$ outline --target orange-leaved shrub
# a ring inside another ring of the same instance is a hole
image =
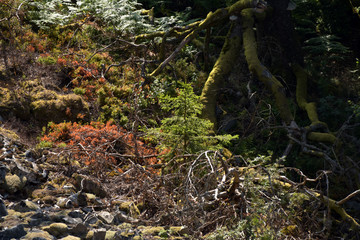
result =
[[[72,158],[96,171],[101,171],[107,169],[116,167],[120,172],[122,166],[127,165],[130,161],[144,165],[151,165],[157,163],[156,152],[153,148],[149,147],[142,141],[135,139],[134,134],[125,130],[124,128],[120,127],[110,121],[106,123],[98,122],[93,122],[84,125],[74,122],[65,122],[57,124],[50,123],[48,127],[47,132],[40,140],[42,146],[58,147],[71,153]]]

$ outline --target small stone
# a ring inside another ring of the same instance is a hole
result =
[[[5,179],[6,174],[9,170],[8,167],[2,164],[0,164],[0,183],[4,181]]]
[[[57,202],[56,205],[61,208],[72,208],[74,205],[72,201],[70,199],[66,198],[60,197]]]
[[[25,157],[27,161],[29,161],[34,162],[35,160],[33,156],[35,155],[33,154],[32,150],[27,150],[25,153]]]
[[[63,222],[65,217],[67,216],[68,212],[68,210],[61,210],[63,211],[52,212],[47,215],[52,222]]]
[[[5,203],[4,202],[0,196],[0,217],[2,217],[8,215],[8,214]]]
[[[65,217],[63,220],[65,223],[74,225],[80,223],[82,223],[83,222],[81,218],[77,218]]]
[[[96,240],[105,240],[106,234],[106,229],[98,229],[94,230],[93,238],[91,239]]]
[[[170,234],[175,235],[181,235],[190,234],[188,227],[184,226],[173,226],[169,228]]]
[[[134,202],[130,201],[113,201],[112,204],[118,206],[120,211],[123,211],[130,215],[131,217],[136,218],[140,215],[140,211]]]
[[[70,236],[67,236],[63,238],[59,239],[62,240],[81,240],[81,238],[69,235]]]
[[[85,220],[85,224],[93,224],[97,223],[99,219],[94,215],[92,214],[88,216]]]
[[[68,228],[66,224],[62,223],[53,223],[48,226],[42,228],[42,230],[49,232],[52,235],[56,237],[58,237],[66,235],[68,231]]]
[[[104,189],[99,183],[87,178],[86,176],[80,175],[76,173],[75,172],[72,176],[76,181],[79,189],[84,192],[88,193],[92,193],[99,197],[103,198],[107,196],[107,192]]]
[[[76,236],[82,236],[88,233],[88,227],[82,223],[78,223],[77,225],[69,230],[70,233]]]
[[[27,200],[23,200],[18,203],[16,203],[13,207],[14,210],[19,212],[23,212],[36,211],[40,209],[40,207],[36,204],[31,201]]]
[[[92,240],[94,235],[94,231],[89,231],[86,235],[85,239],[88,240]]]
[[[56,197],[54,196],[49,195],[44,197],[43,196],[42,200],[45,204],[54,205],[57,201]]]
[[[19,239],[27,234],[25,230],[23,225],[19,225],[17,226],[9,229],[3,230],[5,231],[0,231],[0,239],[6,240],[4,239],[10,239],[8,240],[15,238],[15,239]]]
[[[115,237],[116,231],[107,231],[105,237],[106,240],[115,240],[116,238]]]
[[[68,216],[74,218],[79,218],[83,219],[85,215],[84,213],[83,213],[79,210],[75,210],[70,212],[69,211]]]
[[[108,212],[106,211],[102,211],[97,213],[98,214],[98,218],[106,224],[112,224],[114,220],[114,216]]]
[[[128,231],[117,231],[114,237],[115,240],[131,239],[132,239],[132,238],[135,234],[135,232],[131,229]]]

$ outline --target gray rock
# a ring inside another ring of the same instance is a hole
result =
[[[8,215],[8,214],[5,203],[4,202],[0,196],[0,217],[2,217]]]
[[[92,214],[90,215],[86,218],[84,222],[86,223],[84,224],[95,224],[99,219],[94,215]]]
[[[88,233],[89,230],[87,226],[82,223],[78,223],[77,225],[69,230],[70,233],[76,236],[82,236]]]
[[[79,218],[83,219],[85,215],[84,213],[79,210],[75,210],[68,213],[69,218],[70,217],[75,218]]]
[[[22,212],[36,211],[40,210],[40,207],[38,205],[31,201],[27,200],[23,200],[17,203],[12,207],[15,211]]]
[[[66,217],[62,220],[66,223],[69,224],[76,224],[81,223],[84,221],[80,218],[76,218]]]
[[[98,218],[103,222],[106,224],[112,224],[114,221],[114,216],[110,213],[106,211],[102,211],[97,213],[98,214]]]
[[[93,240],[105,240],[106,233],[106,229],[98,229],[94,230]]]
[[[3,182],[4,182],[6,174],[9,170],[8,167],[2,164],[0,164],[0,183]]]
[[[15,239],[19,239],[27,234],[25,230],[23,225],[18,225],[18,226],[8,229],[5,230],[0,232],[0,239],[5,240]]]
[[[25,157],[27,161],[35,162],[33,161],[35,161],[33,152],[31,151],[33,150],[27,150],[25,153]]]

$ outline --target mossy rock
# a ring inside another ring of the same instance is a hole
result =
[[[134,218],[138,218],[140,214],[140,211],[136,204],[132,201],[113,201],[112,203],[113,205],[117,205],[119,208],[119,210],[126,212],[127,214],[131,214],[129,215]]]
[[[56,122],[61,122],[65,120],[73,121],[78,120],[79,114],[83,114],[86,118],[89,114],[89,109],[87,104],[80,96],[73,94],[67,95],[58,95],[56,99],[46,100],[38,100],[31,103],[30,106],[35,118],[36,119],[42,122],[47,122],[51,121]]]
[[[177,235],[175,236],[182,235],[190,234],[189,231],[188,227],[184,226],[171,226],[169,229],[170,234],[173,235]]]
[[[66,237],[59,239],[62,240],[81,240],[81,238],[73,236],[66,236]]]
[[[28,179],[24,176],[12,175],[9,175],[5,176],[5,188],[8,192],[12,194],[16,193],[20,191],[25,187],[27,180]]]
[[[45,231],[35,230],[31,232],[28,232],[25,236],[20,239],[22,240],[26,240],[39,239],[52,240],[55,238],[52,236],[47,232]]]
[[[86,240],[90,240],[93,239],[94,233],[94,231],[88,231],[88,232],[85,238]]]
[[[116,231],[107,231],[105,236],[105,240],[114,240],[117,238],[115,237]]]
[[[22,119],[28,120],[31,115],[41,122],[46,123],[50,121],[57,122],[61,122],[65,120],[69,121],[73,121],[84,118],[87,119],[89,115],[89,109],[88,105],[81,96],[75,94],[61,95],[55,91],[46,89],[38,79],[22,82],[20,88],[15,92],[6,88],[0,88],[0,111],[4,112],[9,115],[11,114]]]
[[[147,235],[156,236],[160,233],[165,232],[165,231],[164,227],[159,226],[155,227],[149,226],[139,226],[138,229],[139,230],[141,231],[142,235]]]
[[[0,111],[5,114],[8,115],[12,114],[23,119],[27,119],[30,115],[30,108],[26,100],[20,95],[19,95],[13,91],[9,90],[10,89],[0,87]]]
[[[48,226],[43,227],[42,230],[46,231],[52,235],[56,237],[66,236],[69,230],[66,224],[62,223],[53,223]]]

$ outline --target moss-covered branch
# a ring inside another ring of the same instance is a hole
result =
[[[332,199],[309,188],[305,187],[304,190],[307,194],[317,199],[322,202],[325,206],[327,206],[332,210],[336,212],[344,221],[350,223],[350,229],[356,231],[360,231],[360,225],[352,216],[348,214],[344,208],[335,200]],[[280,178],[275,180],[274,182],[282,187],[290,189],[291,188],[300,186],[299,184],[294,182],[290,180],[286,177],[284,176],[280,176]],[[304,176],[302,176],[306,178],[308,177]]]
[[[254,22],[254,13],[253,9],[245,9],[241,11],[243,27],[243,36],[245,55],[248,65],[250,71],[258,77],[272,93],[274,95],[282,120],[288,124],[293,120],[293,116],[290,110],[289,104],[285,92],[283,85],[273,76],[265,66],[263,66],[258,58],[257,51],[257,44],[253,28]]]
[[[294,64],[292,67],[297,80],[296,97],[297,103],[301,109],[307,112],[308,117],[311,122],[311,126],[321,125],[327,129],[327,125],[319,120],[316,108],[316,104],[313,102],[307,102],[307,75],[304,69],[298,64]],[[334,135],[330,133],[316,132],[309,131],[308,138],[310,140],[320,142],[324,142],[335,143],[336,139]]]
[[[151,78],[157,76],[164,68],[180,51],[184,46],[190,42],[197,36],[199,32],[212,26],[218,23],[222,20],[230,17],[231,15],[239,13],[244,9],[249,8],[251,9],[255,7],[258,1],[256,0],[240,0],[231,6],[226,8],[219,9],[214,12],[210,12],[205,19],[201,21],[197,27],[186,36],[172,54],[168,57],[152,72],[149,77]],[[162,36],[166,33],[164,33],[160,36]]]
[[[215,130],[216,128],[216,116],[215,112],[216,106],[216,97],[217,93],[220,83],[224,80],[227,75],[232,70],[234,62],[238,56],[239,50],[241,47],[241,33],[239,24],[235,26],[229,30],[229,33],[226,39],[219,57],[216,62],[203,88],[201,96],[201,102],[203,103],[204,107],[202,111],[203,118],[210,120],[214,125]]]
[[[343,207],[336,203],[338,202],[321,194],[316,192],[312,192],[314,196],[321,200],[321,202],[325,205],[329,206],[330,209],[334,211],[341,216],[342,219],[347,222],[350,223],[351,229],[352,230],[356,231],[360,231],[360,226],[353,217],[348,214]]]

